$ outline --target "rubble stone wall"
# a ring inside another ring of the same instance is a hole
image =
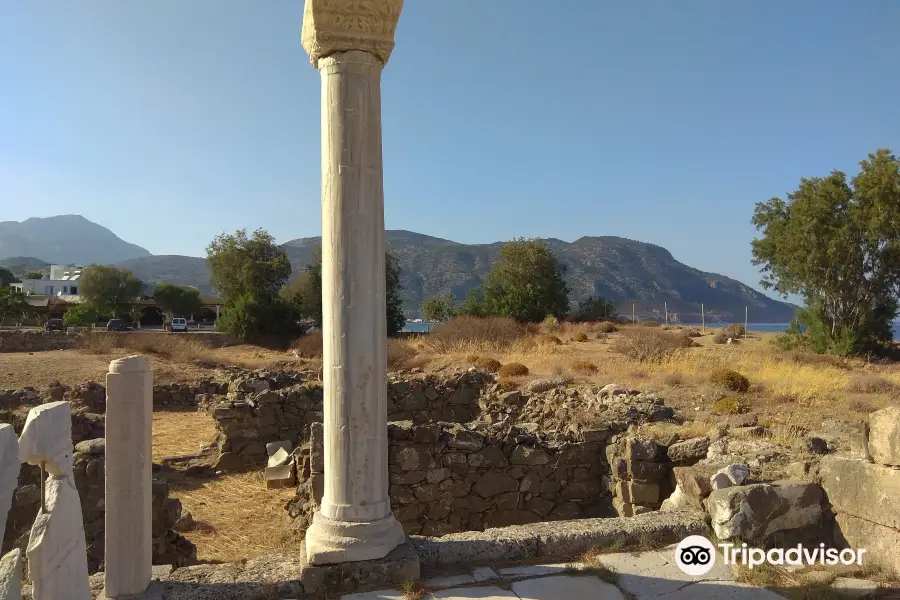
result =
[[[232,382],[227,399],[213,404],[211,411],[218,430],[218,448],[231,464],[241,464],[248,468],[264,466],[266,459],[266,443],[287,440],[296,448],[310,439],[310,426],[314,423],[321,423],[323,418],[323,391],[319,382],[311,381],[286,385],[280,389],[265,377]],[[413,423],[449,422],[464,423],[473,420],[481,411],[479,400],[483,387],[495,383],[489,375],[478,372],[468,372],[445,379],[422,375],[401,381],[388,381],[388,421],[409,421]],[[201,399],[201,407],[208,402]]]
[[[48,332],[32,330],[0,330],[0,353],[11,352],[32,352],[71,349],[75,347],[79,338],[79,334],[69,335],[64,332]]]
[[[557,436],[547,441],[523,429],[480,423],[473,429],[444,423],[420,425],[404,421],[388,424],[390,486],[389,490],[393,512],[407,533],[433,536],[462,531],[586,517],[611,516],[609,489],[609,469],[604,456],[604,448],[613,431],[595,431],[581,437]],[[299,486],[297,495],[287,508],[296,528],[305,529],[322,496],[324,481],[321,423],[311,426],[311,442],[297,452]]]

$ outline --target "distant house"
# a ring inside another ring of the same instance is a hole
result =
[[[40,279],[25,279],[18,283],[13,283],[9,286],[27,295],[53,296],[71,302],[80,302],[80,279],[84,270],[83,266],[69,265],[51,265],[49,277]]]

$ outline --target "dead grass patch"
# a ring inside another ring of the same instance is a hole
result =
[[[322,332],[317,330],[312,332],[307,333],[294,340],[290,348],[297,356],[305,358],[322,358],[323,354],[323,341]]]
[[[267,553],[298,550],[303,537],[290,534],[285,530],[283,521],[284,505],[295,493],[293,489],[267,490],[262,471],[221,476],[197,489],[180,489],[174,484],[172,494],[180,499],[185,509],[191,512],[194,520],[210,523],[215,530],[208,532],[190,531],[184,535],[198,547],[198,560],[230,562],[257,557]]]
[[[207,412],[177,412],[159,411],[153,413],[152,428],[152,460],[158,463],[162,458],[194,453],[198,452],[201,443],[214,441],[217,433],[214,420]]]
[[[894,392],[898,387],[896,383],[889,379],[872,373],[859,373],[852,376],[844,388],[846,392],[859,394],[868,393],[887,393]]]

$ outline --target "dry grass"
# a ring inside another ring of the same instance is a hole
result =
[[[175,456],[195,453],[199,451],[200,444],[206,442],[213,442],[216,436],[215,420],[206,412],[163,412],[153,412],[152,456],[153,461],[158,462],[165,457]]]
[[[852,375],[845,387],[846,392],[861,394],[878,393],[887,393],[894,392],[898,387],[896,383],[884,377],[870,373],[860,373]]]
[[[215,530],[210,532],[191,531],[184,535],[198,547],[198,560],[229,562],[256,557],[273,552],[298,550],[302,537],[286,534],[284,526],[284,504],[295,494],[293,489],[266,490],[263,472],[250,472],[241,474],[225,475],[196,489],[179,489],[173,485],[172,494],[180,499],[185,509],[191,512],[194,520],[208,522]]]
[[[597,365],[590,361],[584,360],[576,360],[571,363],[570,367],[573,372],[585,375],[592,375],[599,372]]]

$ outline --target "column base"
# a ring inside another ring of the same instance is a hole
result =
[[[356,522],[338,521],[327,518],[317,511],[314,515],[313,522],[306,532],[305,540],[306,558],[310,565],[321,565],[357,561],[374,560],[383,558],[405,541],[406,537],[401,525],[391,514],[379,520],[370,522]]]

